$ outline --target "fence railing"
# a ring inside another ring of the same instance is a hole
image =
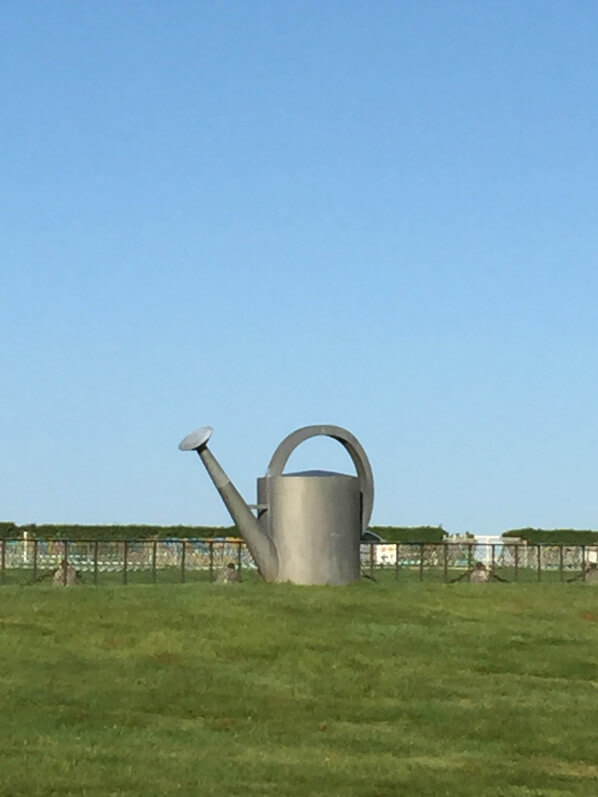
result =
[[[104,541],[20,540],[0,540],[0,584],[27,584],[59,582],[61,572],[67,584],[66,567],[77,572],[77,579],[90,584],[214,581],[230,566],[244,579],[257,578],[256,568],[244,542],[240,540],[194,539]],[[543,582],[598,581],[598,546],[532,545],[517,543],[480,544],[471,542],[412,543],[366,543],[361,545],[362,574],[376,580],[429,581],[494,580],[516,582]]]
[[[362,570],[373,578],[384,577],[392,570],[395,579],[452,582],[469,579],[483,581],[495,580],[512,582],[598,580],[598,546],[545,545],[514,543],[480,543],[472,542],[413,543],[378,543],[361,546]]]
[[[43,582],[61,572],[67,578],[66,567],[76,570],[81,581],[93,584],[107,583],[179,582],[204,580],[214,581],[222,569],[233,562],[236,572],[255,571],[255,566],[243,542],[235,540],[189,539],[165,540],[79,541],[57,540],[0,540],[0,584],[27,584]]]

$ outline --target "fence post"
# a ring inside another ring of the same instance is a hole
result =
[[[399,542],[395,543],[395,580],[399,579]]]
[[[209,539],[209,578],[210,582],[213,582],[213,570],[214,560],[213,543],[213,539]]]
[[[582,581],[585,582],[586,580],[586,576],[585,555],[585,544],[581,546],[582,550]]]
[[[564,577],[563,570],[563,545],[559,545],[559,571],[560,581],[562,582]]]
[[[472,555],[473,547],[472,543],[468,543],[468,569],[471,569],[473,565],[473,557]]]
[[[93,579],[94,585],[97,585],[98,577],[98,550],[99,544],[98,540],[94,541],[93,565]]]
[[[0,556],[0,583],[5,584],[5,571],[6,555],[5,546],[6,542],[3,538],[0,542],[1,547]]]
[[[443,552],[444,550],[443,557],[443,582],[447,584],[448,578],[448,545],[451,543],[443,543],[444,547]]]
[[[419,579],[422,583],[424,579],[424,543],[420,543],[420,551],[419,574]]]
[[[515,546],[515,550],[514,573],[514,581],[517,582],[518,580],[519,558],[519,546],[516,542]]]
[[[237,546],[237,569],[239,576],[239,580],[241,580],[242,566],[242,547],[243,543],[238,541]]]
[[[539,543],[537,546],[537,581],[541,583],[541,547]]]
[[[127,585],[127,576],[128,554],[128,541],[124,539],[123,546],[123,584]]]
[[[152,551],[152,583],[156,584],[156,571],[157,549],[157,540],[153,540]]]
[[[37,575],[37,570],[38,548],[38,540],[34,538],[33,543],[33,579],[35,582]]]
[[[370,541],[370,577],[372,578],[374,577],[373,572],[374,574],[374,543]]]
[[[67,586],[67,579],[68,557],[68,541],[63,539],[63,549],[64,555],[63,557],[64,563],[62,567],[62,574],[63,586]]]
[[[186,540],[182,540],[181,561],[181,583],[185,583],[185,570],[186,548]]]
[[[495,545],[493,542],[491,545],[491,568],[492,572],[494,571],[495,567]]]

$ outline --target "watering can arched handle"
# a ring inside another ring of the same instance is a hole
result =
[[[373,508],[374,492],[373,475],[370,463],[364,450],[359,442],[349,431],[334,425],[314,425],[301,428],[291,433],[279,444],[272,457],[268,467],[267,475],[276,477],[281,475],[292,452],[299,444],[310,438],[317,436],[328,436],[340,442],[348,452],[356,468],[360,483],[360,489],[363,497],[362,510],[362,533],[367,529]]]

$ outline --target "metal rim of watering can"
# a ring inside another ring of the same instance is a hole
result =
[[[178,446],[181,451],[198,450],[207,444],[213,432],[213,428],[209,426],[204,426],[193,431],[184,438]]]
[[[279,444],[270,461],[267,472],[267,476],[274,477],[281,475],[292,452],[300,444],[306,440],[316,436],[328,436],[340,442],[350,455],[357,471],[363,496],[362,517],[362,533],[368,527],[372,512],[374,497],[374,486],[372,469],[365,451],[355,436],[347,430],[341,427],[333,425],[311,425],[299,429],[291,433]]]

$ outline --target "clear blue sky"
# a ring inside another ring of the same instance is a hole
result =
[[[4,1],[0,42],[2,384],[0,518],[21,522],[228,524],[228,515],[196,456],[177,451],[179,440],[198,425],[215,426],[212,448],[249,501],[278,441],[294,428],[311,423],[334,423],[350,428],[368,451],[376,480],[375,524],[431,524],[489,534],[520,526],[597,528],[598,260],[598,5],[592,0],[471,1],[268,0],[53,2]],[[350,468],[340,445],[317,439],[300,447],[290,466]]]

